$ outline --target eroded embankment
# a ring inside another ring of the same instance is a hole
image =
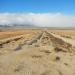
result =
[[[73,52],[75,51],[75,47],[73,46],[72,45],[72,44],[65,41],[61,38],[56,37],[51,34],[47,32],[46,32],[49,36],[52,42],[55,47],[61,48],[66,51]]]
[[[38,35],[37,36],[37,37],[32,39],[32,40],[26,43],[29,45],[31,45],[35,43],[36,44],[37,42],[37,45],[42,45],[40,43],[44,44],[45,45],[49,45],[47,44],[51,45],[51,44],[56,48],[58,48],[66,52],[68,51],[69,52],[74,52],[75,51],[75,47],[73,46],[72,45],[72,44],[65,41],[60,37],[61,38],[54,36],[55,35],[46,31],[45,31],[43,32]],[[40,40],[40,41],[39,42],[39,40]]]

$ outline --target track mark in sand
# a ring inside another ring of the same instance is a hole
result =
[[[37,42],[42,36],[43,32],[42,32],[38,34],[35,38],[28,42],[27,41],[27,45],[32,45],[32,44]]]
[[[37,39],[40,39],[43,33],[40,33],[39,35],[32,40],[30,41],[26,41],[22,44],[19,44],[17,48],[13,50],[17,51],[22,49],[22,46],[27,45],[32,45],[32,44],[37,42]],[[34,46],[38,47],[40,46],[36,45]]]

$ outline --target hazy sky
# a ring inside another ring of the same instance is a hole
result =
[[[61,26],[59,27],[64,26],[75,26],[75,0],[0,0],[0,24],[4,25],[5,24],[31,24],[39,26]]]

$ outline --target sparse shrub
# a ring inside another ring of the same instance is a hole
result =
[[[13,71],[18,72],[19,72],[20,68],[19,70],[18,68]]]
[[[3,48],[3,44],[1,42],[0,47],[1,48]]]
[[[69,38],[71,39],[71,36],[66,35],[62,35],[62,37]]]
[[[67,66],[69,64],[65,63],[63,64]]]
[[[6,44],[11,42],[11,40],[8,40],[5,42]]]
[[[48,50],[41,50],[43,51],[39,51],[41,52],[48,53],[46,54],[52,53]]]
[[[57,47],[56,46],[54,50],[57,52],[59,52],[63,50]]]
[[[39,55],[32,55],[32,58],[41,58],[43,56]]]
[[[65,52],[67,51],[61,48],[55,47],[54,51],[55,49],[55,52]]]
[[[56,61],[60,60],[60,57],[58,56],[57,55],[55,59]]]

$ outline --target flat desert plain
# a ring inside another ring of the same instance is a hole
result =
[[[61,30],[60,29],[58,30],[53,29],[55,30],[45,29],[9,29],[11,30],[6,30],[0,31],[0,75],[75,75],[75,30],[63,30],[65,29]]]

